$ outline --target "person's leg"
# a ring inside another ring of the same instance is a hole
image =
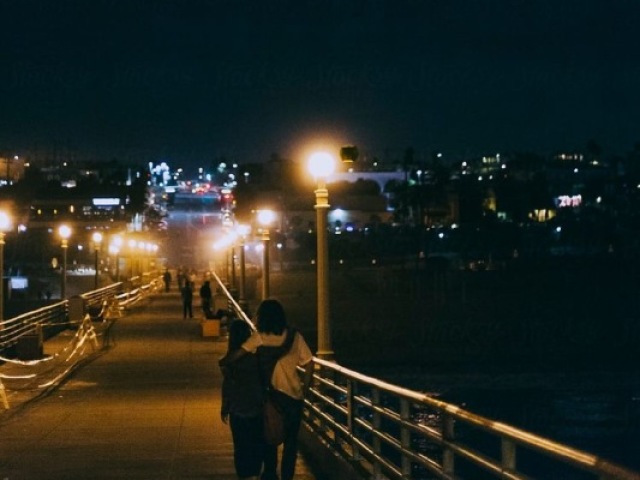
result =
[[[230,423],[234,446],[234,464],[238,477],[243,479],[256,478],[260,473],[263,461],[262,422],[261,417],[244,418],[232,415],[230,419]]]
[[[261,476],[261,480],[278,480],[277,471],[277,446],[265,445],[264,448],[264,467],[263,472]]]
[[[281,480],[293,480],[298,450],[298,435],[302,417],[303,401],[291,401],[287,408],[285,418],[285,438],[282,455],[281,464]]]

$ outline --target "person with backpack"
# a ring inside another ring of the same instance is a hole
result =
[[[267,299],[262,301],[256,312],[257,324],[257,332],[251,335],[240,349],[220,360],[220,366],[232,364],[248,353],[257,353],[262,374],[263,390],[275,400],[284,418],[284,437],[280,470],[281,480],[293,480],[298,450],[298,434],[302,418],[304,398],[311,384],[313,368],[313,355],[303,336],[288,324],[283,306],[276,299]],[[278,445],[267,445],[265,441],[264,456],[264,469],[260,480],[278,480]],[[297,367],[304,367],[304,374],[301,380]]]

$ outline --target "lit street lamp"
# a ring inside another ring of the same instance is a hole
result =
[[[262,226],[262,235],[261,239],[263,243],[263,263],[262,300],[269,298],[270,294],[269,273],[269,242],[270,244],[269,228],[270,224],[275,220],[275,215],[273,211],[269,210],[259,210],[257,214],[258,223]]]
[[[328,198],[328,191],[326,187],[326,177],[332,173],[335,167],[335,161],[332,155],[325,152],[318,152],[311,155],[308,165],[309,171],[317,179],[317,187],[315,191],[315,198],[317,241],[317,311],[318,347],[317,356],[322,359],[332,359],[334,355],[332,348],[329,312],[328,244],[327,233],[327,215],[329,207]]]
[[[101,244],[103,237],[102,233],[98,232],[94,232],[92,236],[94,247],[94,254],[95,252],[94,260],[95,272],[94,289],[98,290],[99,282],[99,252]]]
[[[11,228],[11,219],[8,213],[4,211],[0,211],[0,323],[4,318],[4,255],[5,235]],[[0,324],[0,330],[2,327]]]
[[[60,225],[58,232],[62,240],[63,260],[62,266],[61,283],[61,299],[66,299],[67,269],[67,260],[68,240],[71,235],[71,228],[66,225]]]

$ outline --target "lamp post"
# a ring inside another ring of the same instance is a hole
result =
[[[139,274],[141,285],[145,274],[146,266],[146,260],[145,256],[146,248],[146,242],[142,241],[138,241],[137,246],[138,254],[136,255],[138,264],[138,276]]]
[[[111,243],[108,250],[110,255],[114,256],[115,262],[115,278],[116,282],[119,282],[119,248],[112,243]]]
[[[240,272],[239,297],[239,304],[242,309],[246,311],[246,273],[245,248],[246,238],[250,231],[250,226],[241,224],[237,226],[237,231],[240,238],[240,242],[239,246],[240,250],[239,254]]]
[[[128,243],[130,258],[129,273],[129,277],[130,277],[129,281],[132,282],[135,275],[135,252],[137,245],[137,241],[134,239],[129,239]]]
[[[112,239],[110,247],[110,251],[114,254],[115,258],[116,267],[115,268],[115,272],[116,282],[120,282],[120,252],[122,247],[123,241],[119,235],[115,235]]]
[[[59,235],[62,241],[63,260],[62,264],[61,285],[61,298],[63,301],[66,297],[67,271],[67,260],[68,240],[71,235],[71,228],[66,225],[61,225],[58,230]]]
[[[325,152],[318,152],[311,155],[308,165],[309,170],[317,181],[317,187],[315,191],[315,198],[317,241],[317,301],[318,357],[324,359],[332,359],[334,355],[332,348],[329,312],[328,244],[327,233],[327,215],[329,207],[328,198],[328,191],[326,187],[326,177],[332,173],[335,167],[335,160],[331,155]]]
[[[270,244],[269,227],[275,217],[274,211],[268,210],[259,210],[257,216],[258,221],[262,228],[262,234],[261,239],[263,243],[263,264],[262,299],[267,299],[270,295],[269,270],[269,242]]]
[[[231,288],[234,289],[236,288],[236,276],[235,253],[235,245],[233,241],[232,241],[229,246],[230,269],[231,276],[230,283]]]
[[[146,242],[146,271],[150,276],[150,272],[154,269],[151,268],[154,266],[153,258],[152,258],[155,251],[155,249],[156,245],[150,242]]]
[[[95,270],[94,287],[97,291],[99,284],[99,252],[101,244],[103,237],[102,233],[98,232],[94,232],[92,236],[93,243],[94,249],[94,264]]]
[[[11,228],[11,219],[8,213],[4,211],[0,211],[0,322],[4,320],[4,255],[5,235]],[[0,324],[0,330],[3,328]]]

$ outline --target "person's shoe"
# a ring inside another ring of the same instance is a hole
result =
[[[275,474],[264,474],[264,472],[260,478],[260,480],[279,480],[279,477]]]

